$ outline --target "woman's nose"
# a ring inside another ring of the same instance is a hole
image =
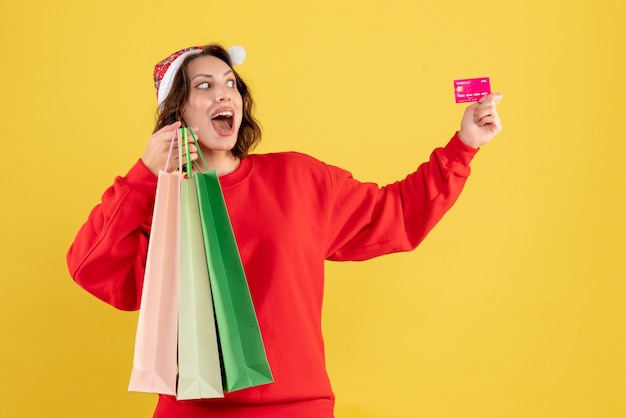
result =
[[[214,97],[215,102],[219,102],[228,101],[230,100],[230,95],[227,89],[225,88],[217,88],[215,91],[215,99]]]

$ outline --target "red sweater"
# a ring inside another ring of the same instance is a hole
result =
[[[160,395],[155,417],[258,417],[333,418],[334,396],[326,373],[321,323],[325,260],[363,260],[389,253],[414,249],[457,199],[470,172],[469,163],[477,151],[466,145],[455,135],[445,147],[434,150],[430,159],[404,180],[380,188],[375,184],[358,182],[348,172],[299,153],[279,153],[247,156],[234,173],[223,176],[220,180],[252,296],[275,383],[225,394],[224,399],[189,401],[177,401],[172,397]],[[124,177],[118,177],[102,198],[80,230],[67,255],[69,270],[75,281],[92,294],[119,309],[134,310],[139,308],[144,270],[157,178],[139,160]]]

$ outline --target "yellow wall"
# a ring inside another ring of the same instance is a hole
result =
[[[352,171],[357,178],[385,183],[403,177],[456,130],[464,107],[453,102],[452,79],[490,75],[494,89],[506,94],[500,108],[505,130],[475,160],[472,179],[456,206],[417,251],[361,263],[328,264],[325,327],[329,368],[338,399],[336,413],[339,418],[480,417],[612,418],[626,416],[626,265],[626,142],[623,138],[626,61],[626,3],[617,0],[437,1],[352,0],[142,1],[23,1],[4,4],[0,15],[2,136],[1,272],[0,415],[8,417],[151,417],[155,396],[127,393],[137,314],[118,312],[87,294],[72,282],[65,267],[64,255],[76,232],[114,176],[125,173],[143,151],[153,123],[155,100],[151,78],[154,63],[178,48],[211,41],[245,45],[249,57],[240,70],[254,88],[265,137],[258,151],[299,150]]]

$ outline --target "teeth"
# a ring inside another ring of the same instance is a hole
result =
[[[233,115],[234,114],[230,111],[224,111],[220,112],[213,117],[217,117],[220,116],[227,117],[232,117]]]

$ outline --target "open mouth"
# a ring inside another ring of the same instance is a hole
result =
[[[227,111],[221,111],[212,117],[211,122],[214,128],[218,132],[223,133],[227,133],[231,131],[233,126],[233,112],[225,110]]]

